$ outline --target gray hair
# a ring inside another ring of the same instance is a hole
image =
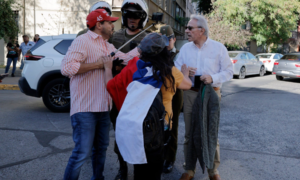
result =
[[[207,37],[209,36],[209,29],[207,23],[207,21],[204,16],[195,14],[192,14],[190,18],[190,19],[194,19],[197,20],[197,25],[200,26],[205,29],[204,35]]]

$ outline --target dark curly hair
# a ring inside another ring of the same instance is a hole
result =
[[[163,84],[164,85],[166,89],[171,88],[174,93],[175,91],[175,80],[173,75],[172,74],[172,70],[173,64],[171,59],[171,55],[169,49],[168,51],[166,46],[159,54],[155,55],[144,53],[141,54],[140,59],[146,62],[151,62],[153,66],[153,76],[157,81],[162,80]],[[166,81],[167,79],[170,81],[171,87],[168,87]]]

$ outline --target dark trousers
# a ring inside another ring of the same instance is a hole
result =
[[[75,142],[75,146],[69,159],[68,164],[66,168],[64,176],[64,180],[77,180],[79,177],[81,168],[84,162],[90,157],[92,151],[92,156],[93,176],[90,180],[104,180],[103,172],[106,156],[106,151],[109,144],[109,133],[110,127],[109,112],[80,112],[71,116],[71,119],[73,131],[73,141]]]
[[[114,103],[113,102],[113,106],[110,112],[110,118],[113,125],[114,131],[116,128],[116,120],[119,112],[116,107]],[[115,139],[114,147],[114,151],[118,156],[118,158],[120,162],[124,162],[124,161],[120,153],[118,146],[116,142],[116,141]]]
[[[171,162],[175,162],[176,158],[177,147],[178,133],[178,125],[179,117],[183,104],[183,91],[179,89],[177,89],[175,95],[173,96],[172,105],[173,114],[172,125],[172,129],[170,134],[171,136],[171,138],[168,145],[165,150],[165,160]]]
[[[156,162],[148,162],[148,164],[140,164],[134,165],[134,180],[161,180],[161,176],[163,168],[163,159],[161,158],[156,160],[158,161]]]

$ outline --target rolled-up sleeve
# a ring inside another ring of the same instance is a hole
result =
[[[221,49],[221,50],[220,54],[218,58],[220,59],[220,72],[216,74],[212,75],[213,83],[211,84],[216,84],[223,83],[232,79],[233,77],[233,65],[231,61],[227,50],[225,46],[224,45]]]
[[[70,78],[76,74],[77,74],[78,71],[80,67],[81,63],[85,61],[87,57],[87,54],[85,42],[82,40],[83,39],[79,37],[74,40],[69,48],[67,53],[65,57],[63,58],[61,66],[61,71],[62,75],[67,76]]]
[[[133,58],[138,56],[141,54],[138,52],[138,48],[137,47],[127,53],[124,53],[120,51],[117,52],[114,57],[116,58],[114,59],[118,58],[124,60],[123,64],[126,65],[127,65],[129,60],[133,59]],[[109,48],[111,52],[115,52],[116,50],[116,49],[113,45],[109,43],[109,47],[111,48]]]

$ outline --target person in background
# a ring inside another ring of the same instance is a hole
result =
[[[8,52],[6,58],[7,56],[7,64],[5,69],[5,73],[8,73],[11,63],[13,62],[13,68],[11,76],[14,77],[15,77],[14,72],[15,74],[16,66],[17,61],[19,61],[19,54],[20,52],[19,45],[13,38],[7,45],[6,47]]]
[[[111,17],[112,13],[112,11],[110,5],[105,1],[101,1],[94,3],[90,8],[89,13],[90,13],[95,10],[98,9],[105,9]],[[78,33],[76,37],[77,37],[88,32],[89,28],[85,28],[87,29],[84,29],[79,32]]]
[[[20,51],[19,56],[22,54],[22,57],[20,69],[23,69],[24,65],[24,62],[25,56],[28,50],[29,50],[33,47],[35,43],[31,41],[29,41],[29,39],[28,35],[23,35],[23,41],[25,41],[21,43],[19,53]]]
[[[113,44],[117,49],[127,42],[129,40],[141,32],[143,28],[146,24],[148,19],[148,9],[147,5],[144,1],[138,0],[124,0],[121,8],[122,16],[122,23],[125,28],[119,30],[114,32],[113,36],[108,41]],[[128,169],[127,164],[123,159],[119,151],[117,144],[115,142],[114,152],[117,154],[120,166],[118,173],[115,178],[115,180],[127,180]],[[121,49],[122,52],[126,53],[130,51],[136,47],[147,34],[145,31],[136,38]],[[116,121],[118,114],[118,110],[114,104],[110,114],[110,118],[115,130],[116,125]],[[112,70],[114,75],[118,74],[124,66],[120,64],[114,63],[114,66]]]
[[[105,9],[97,9],[89,14],[86,20],[89,31],[75,39],[70,46],[66,55],[62,61],[61,68],[61,73],[70,78],[71,108],[70,114],[73,131],[73,138],[75,145],[65,171],[64,180],[78,180],[82,164],[90,157],[92,157],[93,175],[92,180],[104,180],[103,172],[106,156],[106,151],[109,144],[110,119],[109,114],[112,103],[111,98],[106,90],[104,78],[103,60],[112,59],[108,55],[112,52],[116,51],[115,47],[106,41],[112,36],[114,27],[113,22],[117,21],[119,17],[111,17]],[[126,54],[119,51],[115,54],[114,58],[122,58],[125,64],[134,57],[139,56],[138,48],[136,48]]]
[[[39,39],[40,39],[39,34],[35,34],[34,39],[33,38],[34,43],[37,43]]]
[[[190,71],[189,75],[193,83],[193,86],[190,90],[184,91],[184,110],[185,130],[184,153],[186,163],[189,155],[187,153],[190,135],[192,120],[192,113],[193,105],[198,94],[199,88],[195,87],[194,88],[195,76],[200,76],[200,80],[204,82],[204,84],[211,84],[221,101],[220,88],[224,82],[229,81],[233,76],[233,66],[227,51],[226,47],[222,44],[209,38],[209,31],[206,19],[201,15],[192,15],[185,31],[187,35],[189,43],[183,45],[176,61],[175,62],[175,66],[180,69],[183,64],[187,65]],[[208,169],[209,180],[221,180],[219,173],[217,169],[220,164],[220,147],[218,141],[213,164],[213,169]],[[196,170],[185,166],[186,172],[182,174],[180,180],[189,180],[193,178]]]
[[[173,170],[173,165],[176,159],[177,146],[178,134],[178,125],[179,117],[183,104],[183,92],[182,90],[177,88],[172,100],[172,108],[173,114],[172,123],[171,138],[167,147],[165,151],[166,151],[164,159],[165,160],[163,170],[164,173],[169,173]],[[171,26],[169,25],[165,25],[160,28],[160,33],[163,35],[167,36],[169,40],[169,44],[167,47],[168,51],[170,51],[171,59],[171,61],[174,67],[174,62],[179,52],[176,48],[175,46],[176,38],[173,30]]]

